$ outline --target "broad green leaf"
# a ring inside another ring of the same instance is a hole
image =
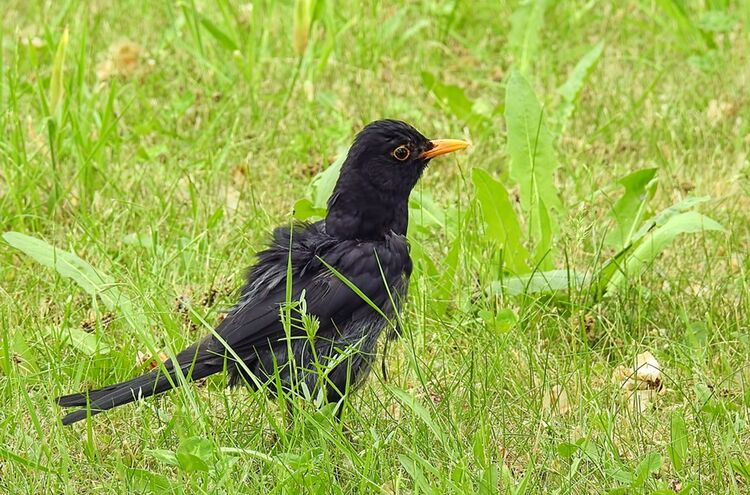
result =
[[[410,239],[410,254],[415,266],[420,266],[419,271],[428,278],[432,279],[438,277],[442,271],[437,269],[436,260],[432,259],[431,255],[426,253],[421,241],[418,237]],[[440,287],[436,287],[437,290]]]
[[[730,32],[738,22],[738,19],[726,11],[718,10],[712,10],[704,13],[702,17],[697,21],[696,25],[700,30],[712,33],[723,33]]]
[[[518,274],[529,272],[529,268],[526,262],[528,252],[521,242],[522,236],[520,225],[515,213],[507,191],[502,184],[494,179],[485,171],[475,167],[472,171],[472,179],[482,212],[483,218],[487,226],[487,233],[503,250],[503,257],[506,267],[510,272]]]
[[[507,490],[507,492],[500,492],[503,493],[514,493],[514,489],[516,484],[512,471],[504,464],[502,464],[501,469],[501,486],[503,490]]]
[[[321,457],[321,447],[313,447],[305,450],[300,454],[289,452],[281,452],[275,456],[276,462],[283,466],[286,471],[299,471],[306,470],[313,466],[317,459]]]
[[[348,151],[343,151],[335,161],[328,167],[314,177],[310,184],[309,189],[312,199],[312,204],[314,208],[320,208],[325,209],[329,198],[332,193],[339,176],[341,168],[346,158]]]
[[[409,202],[409,228],[413,228],[429,229],[433,227],[441,227],[445,226],[445,211],[434,200],[432,196],[429,192],[421,192],[410,197]]]
[[[169,465],[174,466],[178,466],[179,464],[175,454],[172,450],[162,449],[145,449],[144,453],[151,456],[160,462]]]
[[[50,82],[49,95],[49,111],[51,116],[55,116],[59,105],[62,100],[64,91],[64,67],[66,51],[69,40],[69,35],[68,28],[66,27],[57,46],[55,57],[53,62],[52,71]]]
[[[105,343],[94,333],[88,333],[78,328],[70,327],[63,329],[63,335],[67,335],[69,343],[74,347],[88,356],[101,355],[108,354],[112,349]]]
[[[439,476],[440,472],[430,461],[426,459],[416,452],[410,452],[410,456],[412,461],[420,466],[425,469],[425,471],[434,476]]]
[[[633,235],[631,241],[634,242],[641,238],[654,228],[664,225],[667,221],[679,213],[691,210],[698,205],[709,201],[711,197],[707,196],[697,197],[689,196],[669,207],[662,210],[656,215],[645,221],[637,231]]]
[[[558,92],[566,102],[574,102],[578,97],[586,80],[596,66],[603,52],[604,46],[604,42],[600,41],[580,59],[569,75],[566,81],[558,88]]]
[[[497,465],[492,464],[478,471],[478,476],[480,480],[477,495],[494,495],[498,493],[497,488],[500,476],[500,473]]]
[[[160,244],[159,246],[158,240],[154,235],[145,233],[129,233],[123,237],[122,242],[127,245],[139,247],[146,249],[154,253],[160,257],[164,256],[164,250]]]
[[[528,489],[531,482],[532,477],[535,472],[534,467],[534,461],[532,456],[528,462],[523,477],[513,491],[513,495],[526,495]]]
[[[675,411],[671,414],[670,423],[671,442],[668,446],[668,452],[675,470],[681,471],[688,454],[689,441],[688,432],[683,415],[680,411]]]
[[[574,271],[560,270],[550,270],[552,271],[538,272],[516,276],[509,276],[500,281],[493,282],[490,287],[492,291],[499,292],[504,292],[510,295],[530,294],[539,293],[563,291],[580,288],[588,285],[589,279],[583,274]]]
[[[210,441],[204,438],[198,437],[190,437],[181,442],[175,454],[175,456],[179,464],[180,468],[188,472],[199,471],[208,471],[210,462],[213,456],[213,447]]]
[[[478,314],[488,325],[493,330],[499,333],[505,333],[509,331],[517,324],[518,318],[516,314],[509,307],[496,312],[485,310],[480,310]]]
[[[700,204],[708,201],[711,197],[706,196],[702,197],[688,197],[669,207],[659,212],[658,214],[644,222],[638,230],[632,236],[629,243],[605,263],[596,276],[597,289],[600,295],[605,294],[607,290],[611,289],[610,282],[616,275],[619,278],[622,274],[625,263],[628,258],[635,249],[641,239],[657,227],[661,227],[671,218]],[[617,283],[623,283],[619,279]]]
[[[153,353],[157,352],[152,338],[148,331],[149,321],[141,311],[136,311],[132,301],[117,288],[112,277],[99,271],[90,264],[73,253],[59,249],[40,239],[16,232],[6,232],[2,237],[9,244],[32,258],[43,266],[54,268],[60,276],[71,279],[88,293],[99,297],[108,309],[113,310],[119,309],[130,325],[136,332],[142,343]]]
[[[705,323],[697,321],[698,322],[692,322],[687,325],[685,329],[684,340],[684,344],[698,356],[707,351],[706,347],[709,336],[709,332]]]
[[[340,171],[348,152],[347,150],[341,150],[337,159],[324,170],[317,174],[311,181],[307,189],[306,197],[297,201],[294,206],[294,218],[301,221],[322,218],[326,215],[327,207],[327,201],[332,193],[339,176]]]
[[[595,297],[599,297],[605,294],[608,289],[610,281],[621,271],[625,261],[635,248],[634,244],[631,243],[618,252],[604,263],[604,264],[599,270],[594,278],[596,282],[596,290]]]
[[[127,245],[137,246],[148,249],[152,249],[154,245],[152,236],[150,234],[140,233],[129,233],[123,237],[122,242]]]
[[[485,452],[489,443],[490,443],[487,437],[487,433],[481,427],[474,435],[472,445],[472,449],[473,455],[475,460],[479,466],[487,466],[487,455]]]
[[[529,233],[535,244],[535,263],[545,259],[539,266],[543,269],[551,268],[551,257],[547,255],[551,247],[551,239],[557,229],[556,217],[551,210],[558,212],[562,210],[562,204],[558,196],[554,183],[554,174],[558,165],[556,160],[551,138],[543,120],[542,109],[528,81],[518,72],[514,71],[509,79],[506,91],[506,102],[505,113],[507,129],[508,150],[511,160],[509,172],[511,178],[519,184],[522,208],[526,214]]]
[[[117,308],[119,302],[123,301],[123,296],[114,284],[114,280],[109,276],[102,273],[73,253],[59,249],[38,238],[15,232],[6,232],[2,237],[8,244],[21,251],[43,265],[55,269],[62,277],[71,279],[89,294],[98,296],[109,310]]]
[[[279,463],[278,459],[266,453],[255,450],[231,447],[220,447],[219,451],[221,454],[246,456],[250,457],[270,463],[277,463],[278,465],[283,467],[283,465]]]
[[[0,368],[6,376],[12,375],[13,369],[7,369],[7,365],[13,366],[14,362],[18,370],[25,374],[30,374],[37,373],[39,370],[33,351],[24,338],[23,332],[14,329],[5,331],[10,333],[8,344],[9,359],[0,359]]]
[[[139,493],[145,492],[155,494],[172,493],[172,484],[166,476],[148,471],[143,469],[135,468],[126,468],[125,472],[126,472],[132,483]]]
[[[532,238],[537,239],[536,247],[534,255],[534,259],[539,269],[543,269],[547,270],[553,267],[554,256],[552,252],[552,242],[553,232],[557,232],[557,225],[550,215],[550,211],[546,206],[544,200],[540,198],[538,211],[539,215],[539,220],[532,230]]]
[[[617,182],[625,188],[623,195],[613,206],[610,213],[615,221],[615,228],[606,236],[605,243],[620,250],[629,243],[641,221],[644,213],[646,203],[652,198],[656,188],[655,178],[657,168],[649,168],[636,171],[624,177]]]
[[[713,73],[718,71],[725,66],[725,58],[721,51],[714,49],[710,49],[703,52],[692,55],[687,58],[688,64],[706,73]]]
[[[697,400],[697,405],[701,407],[699,408],[704,411],[715,407],[714,395],[714,391],[708,386],[704,383],[696,383],[693,387],[694,394]]]
[[[604,469],[607,477],[619,482],[629,485],[633,483],[635,479],[635,475],[630,471],[622,467],[612,467]]]
[[[440,104],[454,115],[458,119],[466,123],[471,127],[480,127],[487,122],[486,117],[482,112],[478,111],[480,106],[467,97],[463,89],[458,86],[444,83],[439,80],[429,72],[422,72],[421,77],[424,87],[432,92]]]
[[[508,37],[509,49],[513,55],[516,68],[523,73],[528,73],[532,63],[538,52],[540,41],[540,33],[544,23],[544,16],[547,5],[547,0],[529,0],[519,5],[511,16],[511,28]]]
[[[305,198],[297,201],[294,206],[294,218],[298,220],[303,221],[313,218],[323,218],[326,214],[326,208],[316,208],[309,199]]]
[[[659,470],[662,463],[662,459],[660,454],[653,452],[647,455],[638,465],[635,472],[636,477],[632,483],[634,487],[639,487],[643,485],[649,475]]]
[[[677,25],[680,31],[684,35],[695,35],[697,31],[689,16],[683,1],[679,0],[656,0],[655,4],[663,10],[663,12],[673,19]]]
[[[559,87],[557,91],[562,96],[563,100],[559,113],[559,122],[561,135],[565,131],[568,122],[575,110],[581,90],[588,79],[596,67],[601,57],[604,47],[604,41],[597,44],[583,56],[572,70],[564,84]]]
[[[724,227],[716,221],[697,212],[689,211],[671,216],[663,225],[656,227],[642,238],[633,249],[631,254],[626,257],[623,263],[612,276],[607,285],[607,292],[614,292],[624,284],[627,279],[635,277],[647,266],[679,235],[685,233],[695,233],[709,231],[725,231]]]
[[[563,442],[557,445],[557,451],[558,455],[566,459],[571,458],[574,454],[580,450],[580,448],[578,445],[567,442]]]

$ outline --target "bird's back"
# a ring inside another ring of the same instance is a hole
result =
[[[211,350],[218,359],[226,357],[232,364],[229,368],[233,382],[246,381],[252,385],[269,380],[277,369],[285,387],[292,387],[294,382],[306,381],[309,391],[319,386],[321,378],[342,391],[361,381],[369,369],[379,335],[389,326],[395,328],[393,319],[406,291],[412,267],[407,241],[403,235],[391,234],[379,240],[338,239],[326,233],[325,221],[311,224],[301,224],[275,230],[270,247],[258,254],[258,261],[250,270],[239,301],[216,331],[221,338],[209,337]],[[317,324],[314,334],[302,324],[305,315],[315,317]],[[288,307],[289,320],[285,325],[281,317],[283,307]],[[291,287],[287,286],[287,274],[291,274]],[[227,344],[236,355],[227,355]]]

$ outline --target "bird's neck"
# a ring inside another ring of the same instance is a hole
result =
[[[348,188],[337,188],[329,200],[326,221],[326,232],[330,235],[343,239],[380,240],[393,233],[401,235],[406,235],[408,224],[408,198],[393,198],[372,190],[368,186],[355,190]]]

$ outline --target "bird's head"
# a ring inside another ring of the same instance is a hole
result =
[[[409,124],[396,120],[378,120],[367,125],[355,138],[342,169],[342,179],[355,176],[377,190],[389,194],[407,197],[431,159],[439,155],[466,148],[469,144],[460,140],[430,140]]]
[[[405,234],[407,219],[407,205],[409,195],[432,158],[466,148],[470,143],[454,139],[444,139],[430,140],[409,124],[396,120],[378,120],[369,124],[358,134],[349,150],[334,191],[328,203],[329,211],[326,222],[326,229],[333,235],[350,238],[376,238],[392,231],[401,234]]]

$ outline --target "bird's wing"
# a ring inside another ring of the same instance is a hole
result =
[[[335,261],[334,272],[320,260],[314,268],[307,267],[303,273],[292,273],[291,302],[291,318],[298,318],[302,311],[296,302],[304,299],[305,312],[318,318],[320,331],[332,331],[364,316],[379,312],[388,315],[392,314],[390,289],[394,284],[390,279],[386,285],[378,259],[368,246],[351,247],[344,253],[325,256]],[[224,354],[224,347],[229,346],[240,358],[244,357],[257,346],[285,338],[285,332],[281,320],[281,311],[287,301],[286,275],[271,288],[256,292],[257,297],[242,302],[222,322],[211,336],[212,344],[210,348],[215,354]],[[292,334],[304,335],[304,329],[292,327]]]

